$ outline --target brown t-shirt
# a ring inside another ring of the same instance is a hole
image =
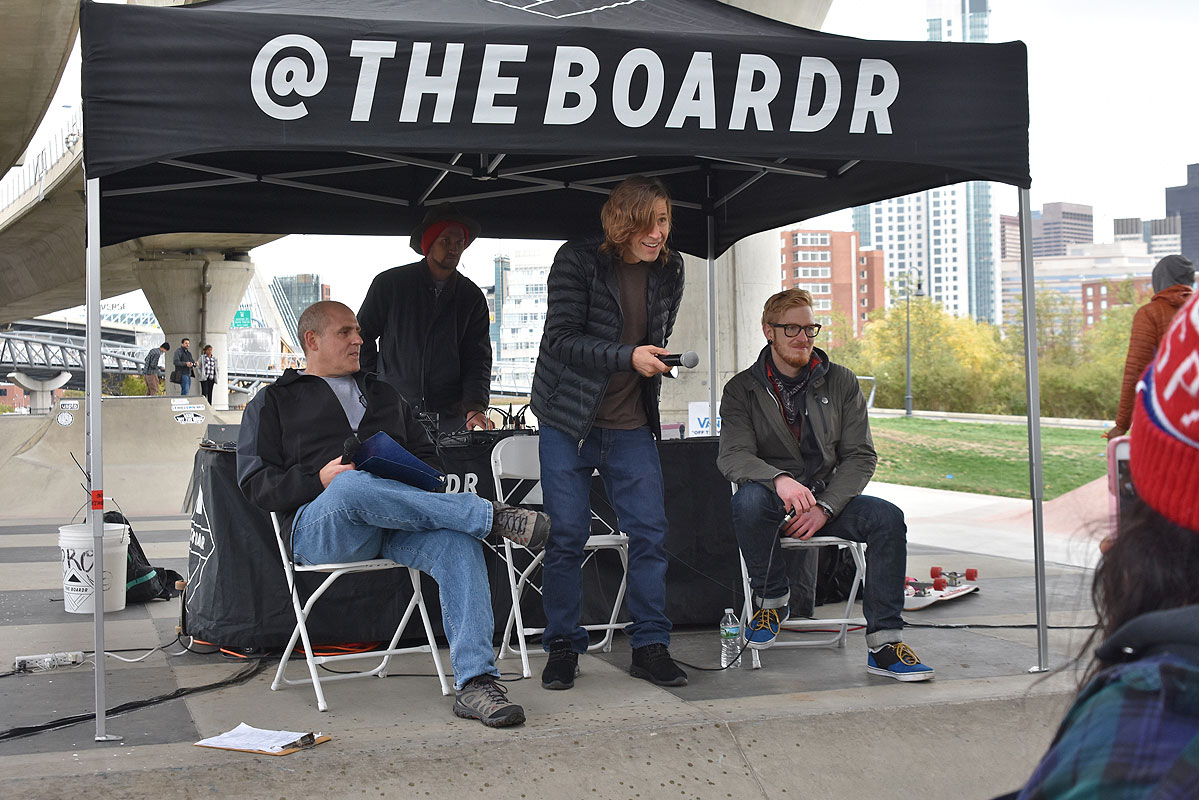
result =
[[[630,370],[613,373],[594,421],[596,427],[611,429],[630,430],[647,425],[648,421],[642,397],[642,375]],[[620,304],[623,315],[623,327],[620,342],[624,344],[639,346],[645,343],[647,332],[647,274],[652,265],[646,262],[627,264],[617,258],[612,262],[620,288]]]

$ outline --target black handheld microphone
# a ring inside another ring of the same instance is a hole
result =
[[[346,438],[343,444],[343,454],[341,460],[341,464],[351,464],[361,443],[356,434],[352,434]]]
[[[688,351],[682,354],[658,354],[657,358],[668,366],[675,367],[680,366],[688,368],[693,368],[697,366],[699,362],[698,354],[694,351]]]

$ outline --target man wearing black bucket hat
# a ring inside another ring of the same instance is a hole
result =
[[[479,287],[457,269],[463,250],[480,235],[480,225],[447,202],[431,209],[410,236],[410,246],[425,258],[417,262],[390,269],[376,276],[357,315],[362,335],[361,363],[364,370],[377,373],[419,411],[438,415],[438,426],[443,433],[491,427],[485,413],[489,404],[492,355],[489,337],[490,320],[485,298]]]

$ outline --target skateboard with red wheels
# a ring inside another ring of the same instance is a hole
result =
[[[945,572],[940,566],[933,566],[930,571],[931,583],[917,581],[913,578],[906,578],[905,585],[904,611],[913,611],[922,609],[934,603],[959,597],[978,591],[977,579],[978,573],[977,569],[968,569],[961,573],[955,572]]]

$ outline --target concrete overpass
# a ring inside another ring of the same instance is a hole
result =
[[[79,3],[75,0],[0,0],[0,18],[5,22],[0,28],[0,74],[5,77],[0,83],[0,173],[17,163],[46,112],[65,68],[78,30]]]

